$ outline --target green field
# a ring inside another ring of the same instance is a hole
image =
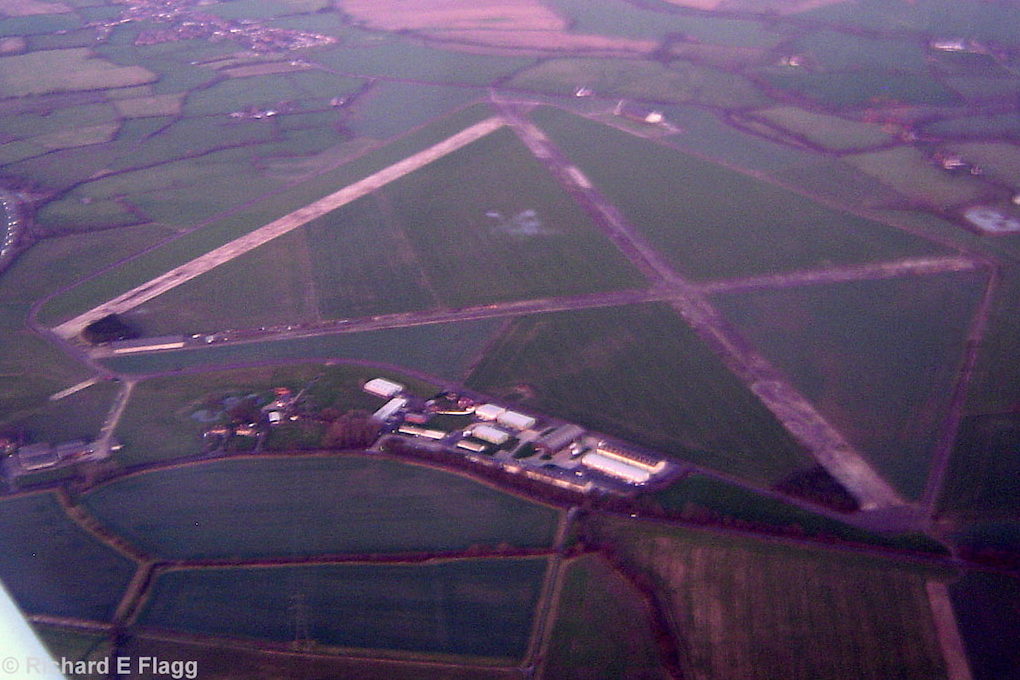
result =
[[[354,554],[451,551],[503,543],[520,547],[550,546],[556,526],[557,512],[451,473],[371,457],[329,455],[222,460],[138,474],[98,487],[83,498],[87,508],[114,531],[147,552],[174,559],[271,557],[345,553]]]
[[[5,57],[0,62],[0,88],[6,97],[38,95],[47,93],[124,87],[152,82],[158,78],[155,74],[140,66],[120,66],[98,57],[90,49],[80,48],[62,50],[50,50]]]
[[[584,424],[589,427],[683,459],[746,478],[753,483],[768,485],[811,463],[809,458],[756,397],[726,368],[668,306],[656,304],[526,316],[515,320],[468,378],[467,385],[504,400],[519,401],[522,407]]]
[[[796,388],[904,495],[916,499],[923,491],[933,453],[958,375],[967,334],[985,284],[985,274],[969,272],[717,296],[714,301],[730,322],[756,345],[765,357],[788,376]]]
[[[939,503],[940,512],[951,517],[976,518],[999,517],[1003,519],[1020,517],[1020,415],[1006,413],[970,417],[964,420],[955,444]]]
[[[176,334],[211,333],[233,328],[252,328],[282,324],[302,324],[320,320],[315,292],[311,279],[310,250],[304,230],[298,229],[219,266],[197,278],[182,284],[122,315],[148,336]]]
[[[102,362],[116,372],[131,374],[218,368],[229,366],[300,361],[325,361],[339,360],[383,365],[394,369],[405,369],[454,381],[460,380],[489,341],[502,327],[501,319],[431,324],[386,330],[330,335],[292,340],[283,340],[218,346],[214,345],[197,349],[160,352],[154,354],[116,357]]]
[[[546,107],[535,112],[533,119],[668,261],[675,265],[682,274],[695,279],[706,279],[744,276],[825,265],[849,264],[938,252],[934,246],[888,226],[847,213],[833,210],[791,191],[600,124]],[[615,162],[618,157],[632,159],[625,165]]]
[[[501,129],[380,189],[376,198],[365,197],[359,201],[368,205],[335,211],[309,226],[309,241],[318,245],[313,254],[320,305],[325,316],[372,313],[374,296],[381,296],[382,312],[425,303],[413,284],[423,287],[443,304],[452,307],[545,296],[589,293],[643,285],[643,279],[550,176],[509,129]],[[392,291],[386,280],[393,279]]]
[[[863,172],[891,187],[913,201],[941,209],[977,201],[996,194],[990,184],[980,178],[965,174],[951,174],[933,164],[925,153],[915,147],[901,146],[892,149],[844,156],[844,160]]]
[[[778,70],[764,71],[761,76],[770,86],[834,110],[855,107],[863,107],[876,103],[884,105],[903,104],[938,106],[958,103],[959,97],[935,79],[929,76],[893,71],[847,71],[817,72]]]
[[[509,83],[509,87],[560,95],[572,95],[579,83],[591,88],[602,97],[634,99],[664,103],[697,103],[711,106],[741,108],[764,105],[768,101],[752,83],[745,78],[717,69],[680,61],[667,66],[652,61],[567,58],[545,61],[516,75]]]
[[[102,544],[71,521],[65,514],[53,493],[39,493],[0,500],[0,550],[4,557],[0,564],[0,578],[21,609],[30,614],[78,617],[102,621],[110,620],[135,569],[134,563]]]
[[[219,636],[264,639],[282,642],[295,641],[296,619],[295,601],[306,606],[308,634],[315,643],[332,647],[459,655],[500,659],[518,659],[524,654],[530,634],[531,621],[547,566],[545,558],[441,561],[414,565],[382,565],[356,564],[263,568],[231,568],[169,571],[159,577],[139,620],[141,625]]]
[[[549,650],[542,676],[559,680],[643,680],[668,677],[661,666],[656,645],[649,628],[650,613],[641,593],[603,560],[596,556],[584,556],[565,565],[564,582],[558,605],[558,614],[552,629]]]
[[[649,574],[672,613],[685,678],[781,678],[812,680],[855,678],[881,680],[892,678],[946,678],[946,669],[936,635],[925,586],[927,578],[945,578],[937,573],[865,556],[799,549],[791,546],[698,532],[614,521],[602,527],[606,537],[612,537],[626,566]]]
[[[755,112],[755,116],[762,118],[770,124],[787,132],[804,138],[815,144],[834,151],[840,151],[866,148],[886,143],[893,138],[876,124],[854,121],[839,117],[822,114],[791,106],[782,106]]]
[[[486,107],[476,106],[461,110],[370,153],[355,158],[335,169],[226,213],[177,239],[114,268],[47,302],[39,313],[45,323],[57,323],[87,310],[96,305],[292,211],[367,176],[443,139],[488,116],[490,112]],[[223,166],[210,169],[208,157],[197,164],[206,172],[212,172],[216,182],[239,184],[235,174],[251,165],[250,154],[238,157],[228,156],[222,158]],[[173,170],[190,185],[201,180],[192,173],[197,161],[187,161],[175,168],[173,164],[164,164],[152,172],[165,173],[149,190],[174,185]],[[203,200],[211,201],[223,211],[222,197],[201,195],[197,199],[184,192],[180,197],[196,204],[186,209],[193,212],[201,208]],[[206,128],[198,140],[215,141],[215,131]],[[240,187],[246,200],[251,198],[251,188]],[[207,184],[202,192],[212,190]],[[235,167],[240,161],[247,165]],[[121,175],[115,181],[125,181]],[[228,174],[233,166],[234,176]]]

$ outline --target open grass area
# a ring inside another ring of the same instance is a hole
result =
[[[967,333],[985,284],[985,274],[969,272],[717,296],[715,303],[732,324],[758,347],[762,354],[787,375],[802,394],[906,497],[917,498],[924,488],[930,462],[961,365]]]
[[[4,556],[0,564],[0,577],[17,604],[27,613],[77,617],[102,621],[110,619],[135,569],[134,563],[99,542],[71,521],[65,514],[53,493],[39,493],[0,500],[0,550]]]
[[[149,336],[172,334],[211,333],[233,328],[254,328],[279,324],[303,324],[319,320],[316,292],[312,286],[308,245],[305,231],[299,229],[240,256],[139,306],[123,316]]]
[[[558,605],[558,614],[552,628],[550,645],[542,676],[559,680],[636,680],[668,677],[661,664],[655,642],[649,629],[650,612],[639,591],[598,556],[585,556],[565,564],[566,573]]]
[[[954,175],[938,167],[918,148],[902,146],[886,150],[845,156],[844,160],[860,170],[894,189],[913,201],[942,209],[976,201],[993,194],[991,186],[982,179],[966,174]]]
[[[38,51],[6,57],[0,62],[0,88],[7,97],[26,96],[68,91],[101,89],[132,86],[151,82],[157,79],[156,74],[140,66],[119,66],[95,55],[91,50],[84,48]]]
[[[939,503],[940,511],[952,517],[975,518],[1014,518],[1020,516],[1020,414],[1006,413],[970,417],[964,420],[955,444]]]
[[[782,106],[754,112],[756,116],[787,132],[804,138],[815,144],[834,151],[841,151],[866,148],[889,142],[892,138],[890,134],[882,130],[880,126],[872,123],[858,122],[790,106]]]
[[[811,72],[804,70],[772,69],[759,74],[769,86],[806,99],[834,110],[852,107],[863,107],[873,102],[879,102],[889,105],[896,103],[935,106],[957,104],[959,97],[931,76],[882,70],[860,71],[855,70],[841,71]]]
[[[454,307],[536,297],[597,292],[643,285],[644,279],[557,184],[510,130],[501,129],[381,188],[377,201],[366,197],[353,215],[345,208],[320,218],[309,227],[311,241],[328,238],[332,247],[322,248],[315,256],[317,283],[324,315],[347,315],[371,291],[383,298],[389,312],[395,304],[422,304],[421,294],[415,299],[408,290],[408,277],[446,305]],[[378,271],[393,272],[394,285],[391,291]],[[354,238],[349,250],[344,238],[347,233]],[[361,279],[383,279],[365,286]]]
[[[534,120],[623,214],[684,275],[697,279],[744,276],[832,264],[848,264],[938,252],[933,245],[880,223],[829,208],[786,189],[556,109],[544,108],[534,113]],[[630,159],[626,165],[617,162],[618,157]]]
[[[745,478],[754,483],[768,485],[811,463],[808,457],[771,414],[676,315],[668,306],[655,304],[528,316],[516,319],[478,365],[467,381],[469,386],[536,411],[564,418],[661,452]]]
[[[112,370],[129,374],[171,372],[200,368],[209,369],[251,364],[302,361],[343,361],[364,362],[406,369],[459,382],[489,341],[501,329],[501,319],[431,324],[386,330],[339,334],[297,339],[203,347],[196,349],[160,352],[155,354],[116,357],[103,362]]]
[[[547,566],[545,558],[531,559],[454,560],[411,565],[351,564],[296,567],[212,569],[170,571],[159,576],[139,621],[143,625],[211,635],[263,639],[285,642],[295,641],[299,615],[306,619],[308,634],[315,643],[335,647],[519,660],[527,646],[532,618]]]
[[[41,310],[40,316],[47,323],[57,323],[87,310],[168,270],[309,203],[367,176],[443,139],[488,116],[490,112],[486,107],[476,106],[461,110],[431,125],[416,131],[386,146],[352,160],[335,169],[283,190],[269,193],[259,200],[242,206],[177,239],[106,272],[51,300]],[[222,180],[225,190],[231,191],[227,179],[236,184],[236,176],[226,174],[227,169],[237,164],[239,158],[224,158],[226,165],[219,169],[216,188]],[[192,175],[193,162],[179,165],[178,171],[190,186],[199,180]],[[173,186],[174,182],[165,176],[151,188]],[[200,209],[204,200],[183,193],[182,200],[195,202]],[[229,207],[221,205],[222,198],[214,196],[205,200],[213,201],[221,211]],[[213,140],[214,130],[204,129],[201,134],[203,139]],[[169,167],[164,165],[156,170],[165,174]],[[193,205],[187,209],[193,213],[197,207]],[[125,181],[123,176],[118,176],[117,181]],[[207,159],[199,166],[208,166]],[[211,191],[207,184],[202,191]],[[250,164],[250,158],[242,158]]]
[[[548,60],[516,74],[508,84],[513,88],[570,96],[580,84],[592,89],[600,96],[643,100],[664,103],[681,103],[694,102],[713,106],[741,108],[764,105],[768,101],[750,81],[736,74],[686,62],[676,62],[667,66],[653,61],[569,58]]]
[[[550,546],[559,513],[457,475],[389,460],[374,460],[369,456],[317,455],[226,460],[142,473],[101,486],[84,496],[85,506],[105,524],[132,543],[153,554],[176,559],[217,558],[247,558],[347,553],[354,554],[451,551],[503,543],[520,547]]]
[[[854,678],[881,680],[889,678],[946,678],[946,667],[939,647],[924,581],[946,575],[871,557],[832,553],[692,531],[612,520],[601,526],[605,538],[613,541],[626,567],[648,573],[670,611],[681,652],[684,678],[783,678],[811,680]]]

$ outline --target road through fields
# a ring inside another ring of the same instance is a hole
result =
[[[128,311],[212,269],[359,198],[371,193],[392,182],[501,128],[506,123],[501,117],[490,117],[455,134],[448,138],[312,203],[290,213],[266,225],[175,268],[53,328],[58,336],[69,339],[79,334],[89,324],[108,315]]]

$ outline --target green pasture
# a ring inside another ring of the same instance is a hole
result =
[[[563,680],[580,679],[588,680],[665,677],[649,626],[650,613],[641,593],[598,556],[585,556],[564,564],[565,574],[543,672],[544,676]]]
[[[302,230],[306,243],[315,247],[308,247],[303,256],[310,262],[311,280],[307,283],[316,293],[318,312],[327,318],[355,317],[437,307],[440,299],[440,289],[447,287],[445,282],[431,281],[425,264],[410,243],[402,224],[394,215],[394,208],[386,193],[381,191],[357,200],[309,223]]]
[[[891,135],[885,132],[876,124],[855,121],[810,111],[793,106],[782,106],[755,112],[755,116],[782,130],[805,139],[824,148],[835,151],[858,150],[887,143],[892,139]]]
[[[102,89],[131,86],[156,81],[157,75],[141,66],[119,66],[94,54],[91,50],[83,48],[41,51],[5,57],[0,61],[0,90],[7,96],[26,96],[68,91]]]
[[[529,559],[456,560],[418,564],[349,564],[264,568],[230,568],[172,571],[160,575],[139,620],[141,625],[216,636],[265,639],[281,642],[294,641],[298,616],[307,619],[308,632],[314,643],[331,647],[507,659],[519,659],[526,651],[533,614],[547,566],[545,558]],[[302,613],[295,611],[295,602],[301,603]]]
[[[939,106],[957,103],[958,97],[938,81],[930,76],[881,70],[815,72],[802,70],[768,69],[759,72],[759,76],[770,86],[830,108],[863,107],[875,103],[883,105],[902,104]]]
[[[484,118],[489,114],[488,109],[478,106],[461,110],[431,125],[416,131],[386,146],[351,160],[340,167],[304,182],[267,195],[262,199],[242,206],[177,239],[106,272],[50,301],[42,308],[40,317],[47,323],[56,323],[85,311],[94,306],[296,209],[337,190],[443,139]],[[229,192],[241,192],[246,200],[252,199],[252,189],[243,182],[236,182],[236,172],[251,167],[250,158],[244,167],[235,159],[226,159],[222,167],[209,169],[206,162],[184,161],[176,168],[166,165],[153,171],[166,173],[168,168],[176,171],[187,184],[198,182],[193,171],[196,166],[220,175],[217,187]],[[206,183],[196,195],[184,191],[176,194],[191,213],[201,209],[204,202],[211,202],[220,212],[226,208],[221,197],[207,194],[210,188]],[[137,191],[137,186],[124,175],[99,181],[108,195],[125,189]],[[216,145],[215,130],[199,130],[197,140],[189,142],[192,146],[205,140]],[[159,186],[173,188],[170,175],[150,184],[153,191]],[[162,196],[158,194],[153,198],[165,203]],[[227,174],[232,168],[234,176]]]
[[[211,333],[231,328],[253,328],[278,324],[298,324],[316,321],[319,317],[315,291],[312,287],[308,244],[303,230],[296,230],[234,259],[143,304],[124,315],[148,336],[176,334]]]
[[[938,167],[920,150],[913,147],[902,146],[891,149],[843,156],[844,160],[870,176],[891,187],[913,201],[943,209],[977,201],[994,193],[993,187],[983,180],[968,174],[952,174]]]
[[[535,62],[533,58],[519,57],[491,56],[439,49],[405,41],[384,39],[353,46],[341,45],[315,49],[309,56],[310,60],[337,72],[358,77],[384,77],[390,79],[477,86],[481,89]]]
[[[81,18],[74,13],[55,13],[51,14],[40,14],[24,16],[13,16],[0,20],[0,38],[11,36],[24,36],[72,31],[82,26]]]
[[[944,678],[947,673],[924,583],[928,578],[945,578],[945,574],[920,567],[867,556],[823,551],[702,532],[615,521],[602,528],[626,567],[648,573],[675,624],[684,677],[827,679]]]
[[[332,97],[350,95],[363,85],[363,81],[318,70],[307,70],[285,73],[226,79],[206,88],[189,93],[184,110],[185,115],[194,116],[226,115],[234,111],[242,111],[251,107],[281,109],[280,115],[286,117],[289,107],[308,108],[318,108],[326,106]],[[288,102],[287,107],[282,106],[282,102]]]
[[[783,48],[787,53],[805,55],[815,69],[826,72],[839,71],[860,71],[911,72],[926,74],[929,68],[927,49],[921,42],[913,38],[879,38],[827,29],[821,29],[791,39]]]
[[[1020,418],[1016,414],[1005,413],[969,417],[963,421],[952,455],[939,502],[940,512],[952,516],[972,519],[999,517],[1006,518],[1020,516]]]
[[[665,304],[651,304],[526,316],[516,319],[486,354],[467,380],[467,385],[504,400],[517,401],[525,408],[565,419],[673,456],[742,477],[753,483],[768,485],[811,463],[808,457],[766,408]]]
[[[382,288],[381,296],[403,300],[403,310],[423,299],[408,287],[408,278],[450,307],[544,296],[582,294],[643,285],[643,279],[508,129],[501,129],[380,189],[378,199],[360,199],[372,207],[371,222],[344,217],[344,210],[322,217],[310,229],[311,240],[328,229],[332,248],[316,255],[316,274],[322,310],[325,315],[348,315],[370,290]],[[343,234],[360,231],[365,235],[354,239],[351,251],[345,248]],[[387,273],[396,270],[394,291],[386,291]],[[367,249],[369,239],[376,241],[377,254]],[[364,264],[354,264],[354,257],[365,259]],[[385,223],[385,231],[374,225]]]
[[[344,120],[344,124],[355,136],[379,139],[387,139],[434,119],[479,98],[481,94],[477,89],[406,82],[375,81],[369,91],[352,104],[353,114]],[[397,117],[393,112],[401,112]]]
[[[769,46],[782,39],[782,32],[763,22],[751,19],[739,19],[690,13],[679,13],[675,7],[659,3],[659,8],[625,3],[592,3],[581,0],[547,0],[546,4],[559,14],[570,19],[572,31],[580,33],[616,36],[644,39],[658,39],[670,34],[683,35],[693,42],[715,44],[749,46]]]
[[[82,500],[91,513],[125,539],[149,552],[171,559],[293,557],[343,553],[354,554],[459,551],[475,546],[543,547],[551,544],[556,526],[557,512],[451,473],[368,456],[328,455],[223,460],[143,473],[120,479],[90,491]]]
[[[807,19],[842,24],[852,28],[858,26],[885,32],[910,31],[928,35],[961,35],[980,40],[988,40],[1007,45],[1016,45],[1020,29],[1020,11],[1015,6],[1004,3],[962,3],[955,0],[926,0],[891,4],[882,0],[861,0],[853,3],[837,3],[827,4],[799,15]]]
[[[924,126],[923,130],[927,133],[944,137],[980,138],[996,139],[1005,137],[1015,141],[1020,140],[1020,122],[1014,114],[998,114],[996,115],[969,115],[935,121]]]
[[[501,319],[430,324],[393,329],[219,346],[215,345],[193,349],[162,352],[157,354],[115,357],[102,362],[116,372],[140,374],[181,371],[190,369],[307,360],[340,360],[373,363],[402,368],[455,381],[461,378],[501,326]]]
[[[937,252],[933,245],[885,225],[849,213],[834,210],[784,188],[600,124],[546,107],[534,113],[534,120],[606,196],[681,273],[695,279],[735,277],[835,264],[850,264]],[[627,165],[615,161],[627,157]]]
[[[732,325],[753,343],[771,363],[788,376],[795,387],[905,496],[916,499],[922,493],[961,365],[966,338],[986,281],[983,273],[957,273],[716,296],[714,303]]]
[[[26,613],[76,617],[101,621],[110,621],[122,594],[135,571],[135,564],[101,543],[71,521],[64,513],[54,493],[38,493],[0,500],[0,544],[4,557],[0,564],[0,577],[16,602]]]
[[[686,62],[675,62],[667,66],[651,61],[620,59],[599,59],[563,58],[544,61],[531,68],[518,73],[507,83],[510,88],[539,91],[552,94],[571,95],[580,83],[591,88],[600,96],[644,100],[665,103],[682,103],[691,102],[722,107],[748,107],[764,105],[769,101],[746,79],[738,75]]]

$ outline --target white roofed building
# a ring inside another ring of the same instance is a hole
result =
[[[506,412],[505,408],[493,404],[487,403],[476,406],[473,414],[478,418],[484,420],[496,420],[501,415]]]
[[[535,425],[536,421],[534,417],[523,414],[514,411],[506,410],[497,416],[496,421],[501,425],[517,430],[527,430],[531,428]]]
[[[365,392],[383,398],[389,399],[394,397],[405,390],[405,386],[401,384],[382,378],[375,378],[365,383],[363,388]]]
[[[491,425],[481,424],[474,427],[471,432],[471,436],[498,446],[503,444],[509,440],[510,436],[507,432]]]
[[[631,484],[645,484],[651,477],[651,473],[645,469],[618,459],[609,457],[598,452],[591,452],[582,456],[581,461],[583,465]]]

